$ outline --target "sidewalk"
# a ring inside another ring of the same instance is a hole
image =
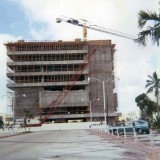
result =
[[[135,141],[133,137],[132,139],[130,138],[124,138],[124,136],[121,136],[113,135],[110,133],[98,132],[92,130],[88,130],[91,132],[104,138],[108,141],[112,143],[118,143],[126,145],[128,145],[137,149],[145,153],[146,157],[146,160],[160,160],[160,146],[152,147],[150,141]]]
[[[24,134],[24,129],[13,128],[11,129],[5,128],[3,131],[1,128],[0,133],[0,138],[10,137],[13,136]]]

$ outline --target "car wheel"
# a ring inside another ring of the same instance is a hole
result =
[[[113,130],[113,134],[116,135],[117,135],[117,130]]]
[[[140,128],[138,129],[137,130],[138,134],[143,134],[143,130]]]

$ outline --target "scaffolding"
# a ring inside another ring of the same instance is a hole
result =
[[[84,42],[79,40],[74,41],[67,41],[49,42],[45,41],[41,42],[28,42],[24,41],[12,42],[6,44],[8,60],[7,65],[7,72],[8,82],[7,87],[16,92],[15,101],[15,114],[16,118],[20,118],[24,116],[23,112],[24,108],[28,108],[28,110],[36,112],[40,107],[42,115],[45,116],[49,111],[51,107],[52,109],[52,104],[42,105],[41,100],[47,93],[49,99],[45,98],[44,101],[52,102],[51,100],[52,96],[55,96],[57,92],[59,93],[63,91],[68,82],[76,75],[77,77],[76,82],[71,89],[72,97],[74,97],[74,102],[62,100],[65,102],[58,105],[61,107],[56,107],[56,110],[52,111],[52,119],[54,122],[54,114],[72,118],[73,117],[81,118],[85,121],[89,121],[89,100],[93,98],[98,95],[101,96],[101,85],[88,82],[88,76],[95,77],[101,79],[107,79],[111,77],[114,69],[113,62],[114,44],[112,44],[110,40],[93,40]],[[102,101],[97,103],[95,102],[93,107],[93,111],[101,113],[103,112]],[[90,62],[85,61],[88,56],[88,54],[92,52],[95,47],[97,53]],[[87,95],[86,103],[82,102],[78,97],[84,97],[80,93],[81,90],[85,91],[85,95]],[[75,72],[84,64],[86,66],[83,71],[80,75]],[[107,92],[110,92],[111,96],[110,101],[114,101],[113,98],[112,89],[107,88]],[[112,102],[109,104],[113,109],[116,108]],[[27,94],[23,97],[23,93]],[[67,95],[65,99],[68,99]],[[67,115],[67,113],[71,113]]]
[[[27,46],[26,43],[24,40],[20,40],[20,41],[7,44],[7,50],[12,51],[51,51],[68,50],[82,50],[84,46],[85,43],[80,41],[78,41],[75,45],[75,41],[74,43],[68,42],[58,41],[58,45],[56,41],[55,43],[53,42],[27,42]]]

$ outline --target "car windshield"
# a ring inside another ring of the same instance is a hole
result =
[[[126,123],[125,126],[133,126],[133,123],[129,122],[131,123]]]

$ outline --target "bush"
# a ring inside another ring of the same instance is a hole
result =
[[[153,119],[152,128],[158,131],[160,131],[160,116],[158,117],[157,115],[155,119]]]
[[[0,128],[4,126],[3,118],[4,117],[0,116]]]

